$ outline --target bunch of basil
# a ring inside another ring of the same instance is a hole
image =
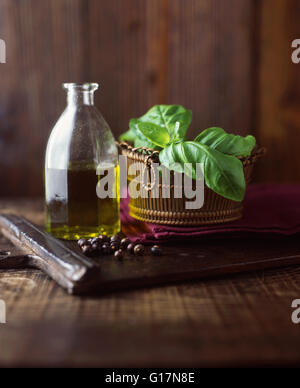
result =
[[[244,137],[226,133],[222,128],[216,127],[209,128],[203,131],[192,141],[186,141],[186,132],[192,120],[192,112],[179,105],[158,105],[151,108],[142,118],[130,120],[129,130],[121,136],[119,140],[133,142],[135,147],[146,147],[162,151],[159,155],[161,164],[174,171],[184,173],[184,163],[191,163],[193,167],[185,172],[192,178],[196,180],[196,163],[201,163],[204,167],[204,177],[206,185],[212,190],[223,197],[239,202],[243,200],[246,187],[242,163],[237,157],[245,157],[250,155],[256,143],[255,137],[251,136]]]

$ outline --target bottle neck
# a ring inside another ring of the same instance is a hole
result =
[[[94,92],[98,89],[99,85],[96,83],[85,83],[81,84],[77,83],[65,83],[64,85],[63,83],[63,87],[67,92],[67,96],[68,106],[93,106],[94,104]]]
[[[92,91],[79,91],[74,89],[68,91],[67,100],[68,105],[71,106],[84,106],[82,105],[89,106],[93,106],[94,104],[94,92]]]

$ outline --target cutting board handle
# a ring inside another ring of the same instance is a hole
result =
[[[19,248],[28,250],[33,253],[25,257],[20,256],[19,265],[24,265],[40,269],[47,274],[61,286],[66,289],[69,293],[78,294],[89,292],[96,287],[100,280],[101,274],[100,266],[97,262],[78,253],[69,248],[64,242],[57,239],[40,229],[24,218],[9,214],[0,215],[0,229],[3,235]],[[2,260],[2,268],[9,265],[9,261],[16,266],[18,266],[16,259],[8,257]]]

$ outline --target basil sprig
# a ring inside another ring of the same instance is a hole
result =
[[[135,147],[143,147],[143,146],[155,149],[160,149],[164,147],[165,143],[161,143],[162,137],[166,138],[166,130],[169,136],[169,141],[176,141],[185,139],[187,130],[191,123],[192,119],[192,112],[179,105],[156,105],[149,110],[145,115],[137,119],[130,120],[129,127],[130,129],[120,137],[120,141],[129,141],[134,143]],[[151,130],[151,127],[155,128],[155,124],[163,132],[161,137],[155,129]],[[145,122],[149,125],[146,127]]]
[[[201,163],[203,167],[204,177],[206,185],[212,190],[223,197],[239,202],[244,198],[246,186],[242,163],[236,156],[243,157],[249,156],[255,147],[256,141],[253,136],[244,137],[226,133],[223,128],[215,127],[209,128],[203,131],[192,141],[186,141],[186,132],[192,120],[192,112],[179,105],[158,105],[151,108],[142,118],[130,120],[129,130],[121,136],[119,140],[133,142],[135,147],[147,147],[162,151],[159,155],[161,163],[168,168],[181,173],[185,173],[194,179],[199,179],[196,175],[196,163]],[[184,170],[185,163],[190,163],[192,167]]]

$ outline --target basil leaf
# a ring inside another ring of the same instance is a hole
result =
[[[153,149],[157,146],[156,145],[147,139],[142,133],[139,129],[138,126],[139,120],[137,119],[131,119],[129,124],[130,128],[130,130],[134,132],[135,136],[134,141],[134,146],[137,147],[147,147]]]
[[[184,172],[184,163],[192,163],[192,169],[186,171],[187,175],[196,180],[196,163],[202,163],[204,167],[204,177],[206,185],[216,193],[226,198],[239,202],[243,200],[245,193],[245,187],[246,187],[242,162],[234,156],[226,155],[218,151],[200,143],[188,141],[170,144],[160,152],[160,162],[169,169],[182,173]]]
[[[151,149],[160,150],[161,148],[156,145],[145,137],[138,127],[139,120],[137,119],[131,119],[129,125],[130,129],[119,137],[120,141],[128,141],[133,143],[135,147],[147,147]]]
[[[170,136],[166,128],[162,127],[159,126],[153,123],[139,122],[137,125],[140,131],[148,140],[154,144],[163,148],[164,147],[170,142]]]
[[[256,143],[256,139],[250,135],[246,137],[226,133],[222,128],[217,127],[213,127],[205,130],[198,135],[194,141],[206,145],[211,147],[209,148],[215,149],[225,154],[237,156],[249,156],[251,153]]]
[[[145,122],[152,123],[164,128],[168,131],[171,141],[184,140],[186,135],[187,130],[192,120],[192,114],[191,110],[186,110],[183,106],[179,105],[156,105],[149,110],[145,115],[138,119],[141,122]]]
[[[152,135],[149,135],[150,126],[146,131],[147,135],[146,137],[139,129],[138,124],[143,123],[148,123],[148,125],[153,124],[153,129],[155,125],[160,127],[162,131],[163,137],[166,137],[165,130],[167,130],[169,137],[168,143],[172,141],[184,140],[188,128],[192,120],[192,112],[179,105],[156,105],[149,110],[146,114],[139,118],[130,120],[130,125],[129,123],[130,130],[120,136],[120,141],[129,141],[134,143],[135,147],[141,146],[142,141],[144,141],[143,146],[155,149],[160,149],[166,145],[165,141],[162,142],[162,137],[160,133],[156,128],[152,130]],[[158,138],[155,137],[154,130]]]
[[[134,130],[130,129],[128,131],[124,133],[119,137],[120,141],[134,142],[136,138],[136,134]]]

